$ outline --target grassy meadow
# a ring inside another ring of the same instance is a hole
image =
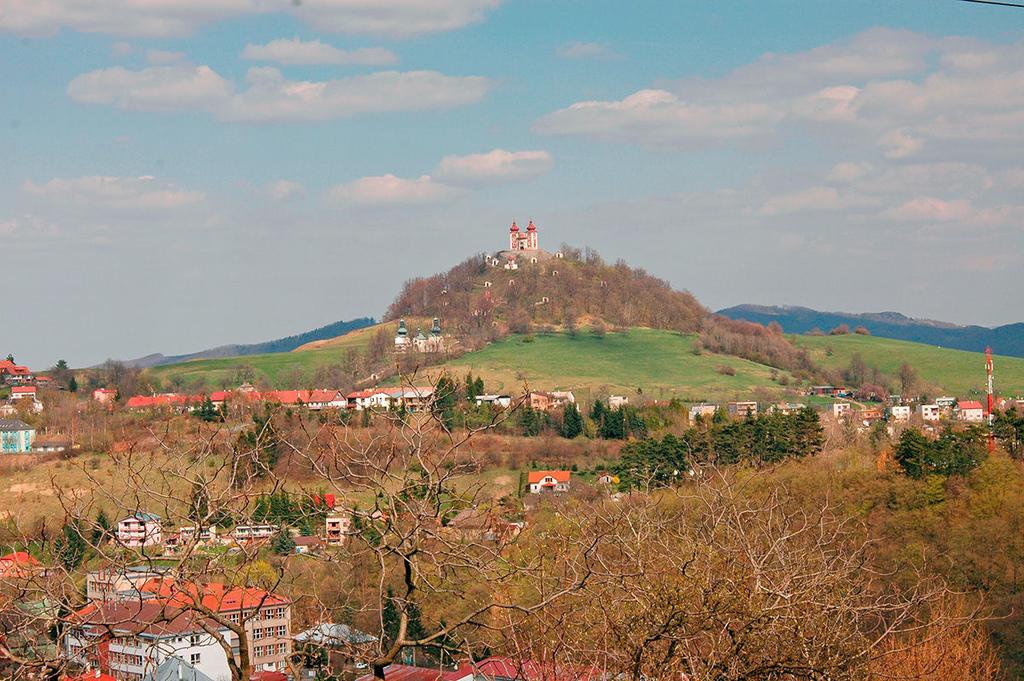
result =
[[[867,365],[876,367],[887,375],[896,376],[900,365],[905,361],[914,367],[923,381],[954,396],[977,396],[984,392],[986,379],[984,354],[884,338],[849,334],[838,336],[793,336],[792,339],[797,345],[808,348],[815,363],[827,368],[843,368],[849,365],[852,355],[859,353]],[[1010,397],[1024,394],[1024,358],[996,356],[994,360],[996,393]]]

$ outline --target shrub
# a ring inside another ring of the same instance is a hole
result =
[[[734,367],[726,365],[722,365],[717,368],[717,372],[722,375],[729,376],[736,376],[736,371]]]

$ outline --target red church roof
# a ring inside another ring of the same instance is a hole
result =
[[[515,221],[514,220],[510,228],[510,232],[518,232],[519,228]]]

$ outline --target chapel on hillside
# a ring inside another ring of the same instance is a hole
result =
[[[394,341],[395,352],[404,353],[409,351],[426,353],[435,352],[442,352],[446,350],[447,344],[440,325],[440,319],[435,317],[433,321],[429,336],[425,335],[419,328],[415,336],[410,336],[404,319],[399,319],[399,326]]]
[[[509,230],[509,248],[498,252],[487,258],[489,264],[494,267],[503,267],[507,270],[517,270],[522,263],[535,263],[553,258],[562,258],[562,253],[552,253],[542,250],[539,245],[539,238],[538,229],[531,219],[525,230],[521,230],[517,223],[513,221]]]

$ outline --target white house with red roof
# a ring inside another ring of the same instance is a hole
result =
[[[4,382],[12,384],[24,384],[32,381],[33,377],[31,370],[26,366],[17,365],[13,362],[5,359],[0,361],[0,383]]]
[[[70,661],[93,667],[122,681],[141,681],[153,677],[158,667],[167,660],[176,657],[188,663],[197,671],[216,681],[230,679],[231,675],[226,652],[211,632],[216,632],[229,644],[237,645],[235,634],[227,627],[192,610],[157,600],[144,601],[128,600],[90,604],[71,615],[62,642],[65,657]]]
[[[551,470],[549,471],[531,471],[528,476],[529,493],[539,494],[549,492],[569,492],[570,486],[571,472],[566,470]]]
[[[24,385],[20,386],[15,386],[11,388],[10,396],[11,400],[28,399],[35,400],[37,396],[37,387],[33,385]]]
[[[41,566],[39,561],[31,555],[24,551],[17,551],[0,557],[0,579],[26,577]]]
[[[985,421],[985,411],[983,405],[978,401],[969,400],[965,401],[959,401],[955,410],[957,420],[962,422],[979,423]]]

